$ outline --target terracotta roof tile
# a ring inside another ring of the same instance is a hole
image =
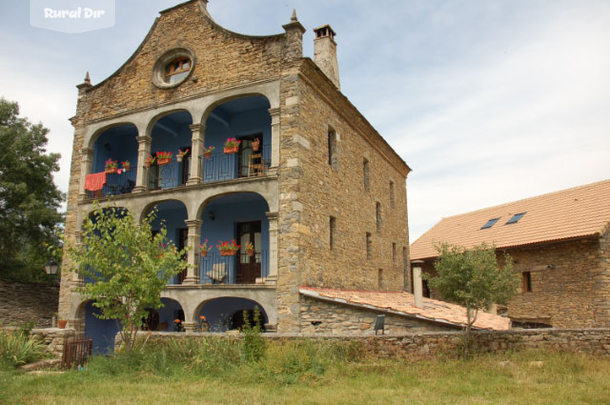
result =
[[[410,317],[414,317],[429,321],[442,323],[460,327],[466,325],[466,308],[458,305],[428,298],[423,298],[423,308],[415,307],[413,294],[402,292],[355,291],[301,287],[298,291],[303,295],[318,299],[348,304],[387,312]],[[474,327],[478,329],[505,330],[510,329],[510,319],[479,311]]]
[[[599,182],[530,198],[450,217],[443,219],[419,238],[410,246],[410,256],[412,260],[429,258],[438,256],[434,246],[438,242],[447,242],[469,248],[485,242],[495,244],[497,248],[504,248],[563,240],[597,236],[607,232],[610,216],[610,179]],[[526,213],[517,223],[505,225],[512,216],[522,212]],[[490,229],[480,229],[491,218],[500,218]]]

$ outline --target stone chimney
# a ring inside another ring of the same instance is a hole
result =
[[[314,43],[314,61],[318,66],[335,85],[340,90],[339,72],[337,54],[337,46],[334,38],[336,34],[328,24],[314,29],[315,36]]]
[[[422,308],[423,306],[422,279],[421,274],[421,266],[424,262],[417,260],[412,262],[413,285],[414,303],[415,307]]]

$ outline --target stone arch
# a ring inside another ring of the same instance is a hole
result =
[[[260,97],[265,99],[268,105],[268,108],[273,108],[272,102],[270,101],[274,98],[263,89],[263,91],[245,91],[241,90],[233,94],[227,94],[225,93],[217,95],[212,99],[205,109],[201,117],[200,123],[205,123],[209,117],[213,110],[220,106],[229,102],[241,99],[252,98]]]
[[[185,112],[189,114],[191,121],[191,123],[195,123],[195,115],[196,113],[190,110],[186,107],[171,106],[166,109],[158,112],[156,114],[149,118],[146,128],[146,133],[145,131],[146,136],[151,136],[152,131],[154,127],[158,122],[161,119],[175,113]]]
[[[204,315],[210,327],[210,331],[214,331],[218,332],[235,329],[239,326],[234,323],[236,319],[240,317],[242,311],[253,311],[254,306],[259,308],[261,319],[261,327],[265,324],[269,323],[269,315],[271,308],[267,308],[258,301],[252,298],[229,295],[225,296],[221,296],[208,299],[201,302],[197,306],[193,314],[193,322],[200,324],[200,316]]]
[[[199,206],[197,210],[197,214],[195,218],[199,219],[207,206],[213,201],[219,198],[226,197],[226,196],[242,194],[253,195],[257,196],[264,200],[267,206],[267,210],[269,210],[271,206],[269,199],[263,195],[256,191],[246,190],[248,189],[244,189],[239,191],[231,191],[210,196],[202,201]]]
[[[139,136],[138,130],[138,126],[134,122],[128,121],[118,121],[108,124],[104,125],[98,128],[94,128],[89,135],[85,140],[85,146],[90,149],[92,149],[99,138],[103,134],[107,131],[118,127],[127,126],[131,127],[132,125],[136,130],[137,136]]]
[[[158,200],[153,201],[145,205],[141,210],[138,218],[138,222],[141,222],[144,218],[155,206],[168,202],[177,202],[182,204],[187,213],[187,218],[189,218],[189,204],[181,198],[175,197],[169,198],[162,198]]]
[[[79,325],[74,325],[76,330],[82,332],[88,338],[93,339],[93,351],[97,354],[105,354],[114,350],[114,343],[115,337],[119,330],[119,322],[115,319],[106,320],[98,318],[95,314],[99,313],[100,310],[93,306],[93,300],[89,299],[85,299],[76,308],[74,318]]]

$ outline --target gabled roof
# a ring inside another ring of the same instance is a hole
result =
[[[413,293],[400,292],[355,291],[306,287],[301,287],[299,291],[301,295],[320,300],[393,314],[399,316],[409,317],[460,328],[467,324],[466,308],[459,305],[423,297],[423,308],[415,307]],[[484,312],[479,312],[474,327],[478,329],[501,330],[506,330],[510,328],[510,319]]]
[[[610,218],[610,180],[603,181],[564,190],[450,217],[443,219],[412,244],[410,248],[410,256],[412,260],[432,258],[438,256],[434,246],[437,242],[445,242],[470,248],[485,242],[495,244],[496,248],[506,248],[584,238],[598,237],[607,231]],[[525,213],[516,223],[507,224],[515,215]],[[481,229],[488,221],[499,218],[493,225],[485,229]]]

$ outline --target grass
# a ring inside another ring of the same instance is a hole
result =
[[[265,357],[259,361],[248,361],[240,343],[208,339],[197,343],[181,342],[150,344],[144,349],[110,358],[98,357],[91,362],[85,371],[71,371],[61,374],[26,374],[15,371],[0,372],[0,403],[19,404],[150,404],[198,404],[202,403],[219,404],[374,404],[378,403],[441,404],[570,404],[575,403],[610,404],[610,358],[568,353],[530,352],[476,356],[468,361],[441,358],[413,363],[359,357],[355,346],[304,342],[268,345]],[[222,357],[231,361],[219,361]]]

